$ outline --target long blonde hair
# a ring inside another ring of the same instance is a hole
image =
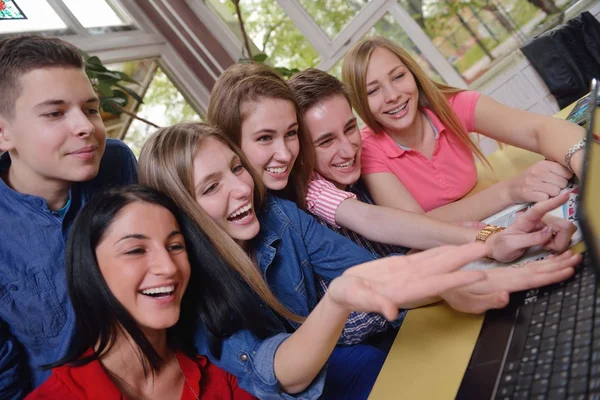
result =
[[[290,179],[286,188],[281,191],[282,196],[294,202],[302,209],[306,209],[306,195],[308,187],[308,182],[315,165],[313,145],[305,128],[303,119],[300,115],[294,94],[290,89],[280,74],[272,68],[263,64],[253,63],[238,63],[226,69],[217,80],[211,92],[207,115],[207,122],[221,129],[237,146],[241,146],[242,124],[248,116],[244,114],[242,108],[245,103],[258,101],[262,99],[273,99],[290,101],[294,105],[298,126],[298,136],[300,143],[300,152],[290,174]]]
[[[303,318],[289,311],[273,294],[260,273],[243,249],[216,224],[196,202],[193,175],[193,162],[202,140],[209,138],[215,138],[231,148],[240,158],[242,164],[251,175],[255,183],[254,198],[256,210],[260,208],[264,193],[262,186],[240,149],[234,144],[218,129],[203,123],[182,123],[157,130],[143,146],[139,160],[139,170],[141,183],[163,192],[172,198],[183,211],[192,218],[209,237],[214,247],[227,264],[235,270],[261,298],[268,305],[276,312],[288,320],[300,323]]]
[[[448,99],[463,90],[433,81],[427,75],[415,60],[403,49],[398,45],[390,40],[379,36],[364,39],[355,44],[345,55],[342,70],[342,79],[351,89],[350,93],[353,107],[364,122],[375,134],[386,133],[370,110],[368,102],[366,75],[370,58],[374,50],[378,48],[384,48],[395,54],[413,75],[418,88],[419,96],[419,107],[430,109],[450,131],[456,134],[459,139],[469,148],[480,161],[489,166],[489,162],[479,148],[471,139],[468,132],[464,128],[458,117],[449,104]]]

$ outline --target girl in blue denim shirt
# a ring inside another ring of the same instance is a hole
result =
[[[391,321],[398,316],[398,308],[410,308],[436,300],[440,294],[452,293],[467,302],[492,294],[496,300],[495,304],[488,301],[488,307],[505,305],[507,293],[482,278],[482,272],[455,270],[462,265],[486,254],[485,246],[476,243],[459,247],[442,247],[410,256],[388,258],[372,261],[373,256],[347,239],[325,228],[291,202],[273,197],[264,200],[260,184],[240,150],[219,131],[204,124],[182,124],[157,131],[144,146],[140,159],[140,175],[143,182],[168,194],[203,227],[217,224],[229,238],[211,238],[223,256],[238,262],[228,264],[240,271],[240,277],[250,283],[258,275],[267,286],[267,290],[288,312],[287,317],[277,312],[280,329],[267,339],[259,339],[244,329],[223,337],[220,358],[208,349],[207,331],[202,329],[196,335],[197,350],[210,356],[217,365],[237,376],[241,387],[261,398],[317,398],[325,392],[327,398],[366,398],[377,372],[370,371],[367,363],[377,359],[377,350],[369,346],[350,346],[341,350],[335,346],[350,311],[379,312]],[[537,266],[556,282],[571,275],[578,258],[567,253]],[[317,275],[332,281],[326,294],[319,300],[316,287]],[[271,315],[272,305],[265,301],[265,313]],[[235,251],[241,252],[243,256],[232,256]],[[329,369],[323,368],[329,359]]]

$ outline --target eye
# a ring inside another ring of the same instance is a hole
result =
[[[99,114],[99,109],[97,108],[91,108],[87,110],[87,113],[92,115],[96,115]]]
[[[292,130],[288,132],[287,132],[285,136],[288,137],[292,137],[297,136],[297,130]]]
[[[349,134],[354,132],[356,129],[356,125],[354,124],[350,126],[345,130],[345,134]]]
[[[369,90],[367,93],[368,96],[375,94],[379,89],[380,88],[376,88]]]
[[[177,253],[185,250],[185,245],[181,243],[174,243],[168,246],[168,251]]]
[[[243,172],[244,168],[245,169],[242,164],[238,164],[232,168],[232,172],[237,175]]]
[[[327,147],[333,143],[333,139],[330,138],[325,140],[319,144],[319,147]]]
[[[404,75],[404,73],[401,73],[397,75],[392,79],[397,80],[401,79]]]
[[[263,135],[265,136],[261,136],[256,139],[257,142],[266,142],[272,140],[272,136],[268,135]]]
[[[52,118],[56,118],[60,117],[65,114],[61,111],[56,111],[54,112],[43,114],[44,117]]]
[[[129,255],[141,255],[145,253],[146,252],[144,248],[140,247],[136,247],[138,248],[131,249],[125,252],[124,254]]]
[[[217,189],[218,185],[218,183],[213,183],[205,189],[202,194],[205,195],[205,194],[209,194],[213,192]]]

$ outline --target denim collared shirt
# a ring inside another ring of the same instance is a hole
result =
[[[62,219],[59,214],[48,209],[47,201],[40,197],[18,193],[9,187],[0,178],[0,393],[0,398],[22,398],[26,391],[41,384],[49,375],[51,371],[43,371],[38,366],[55,362],[65,355],[74,329],[74,315],[68,298],[65,273],[65,241],[74,218],[83,205],[98,191],[110,185],[137,183],[137,163],[131,150],[120,141],[108,139],[97,177],[90,181],[74,184],[70,191],[70,206]],[[10,167],[10,157],[6,153],[0,156],[0,172]]]
[[[318,275],[328,280],[332,280],[343,273],[349,267],[372,260],[375,256],[344,237],[328,229],[320,224],[312,217],[300,210],[294,203],[274,197],[269,197],[258,216],[261,226],[259,234],[253,242],[259,266],[264,278],[275,295],[288,309],[301,316],[307,316],[317,304],[319,299],[316,280]],[[265,340],[260,340],[247,331],[238,332],[224,341],[222,354],[220,360],[210,357],[215,364],[237,376],[240,386],[261,399],[279,399],[283,398],[316,399],[322,395],[325,376],[325,367],[304,392],[294,395],[289,395],[282,392],[274,372],[274,359],[278,346],[289,337],[282,323],[281,332]],[[197,349],[200,354],[210,354],[205,336],[201,331],[197,336]],[[292,321],[288,321],[293,328],[298,328],[298,324]]]

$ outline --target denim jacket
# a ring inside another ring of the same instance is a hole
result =
[[[21,399],[28,390],[39,385],[50,375],[50,371],[41,370],[38,366],[55,362],[65,355],[74,329],[74,315],[68,299],[65,272],[65,241],[74,218],[89,198],[109,185],[127,184],[137,182],[137,163],[131,150],[120,141],[108,139],[97,177],[89,181],[72,185],[69,193],[71,202],[66,214],[61,218],[59,214],[49,210],[45,198],[15,192],[0,178],[0,374],[0,399]],[[0,171],[6,170],[10,164],[10,156],[6,153],[0,156]]]
[[[343,273],[346,269],[355,265],[374,260],[375,256],[346,238],[328,229],[317,222],[315,218],[298,209],[294,203],[274,197],[269,197],[258,216],[261,226],[260,232],[253,242],[259,266],[264,278],[275,295],[288,309],[301,316],[307,316],[312,311],[319,301],[316,278],[317,274],[328,280],[332,280]],[[323,390],[325,375],[325,367],[304,392],[294,395],[289,395],[282,392],[274,373],[274,360],[276,349],[289,335],[282,326],[281,333],[264,340],[260,340],[247,331],[238,332],[224,341],[221,359],[210,358],[214,363],[236,376],[241,387],[261,399],[312,399],[319,398]],[[210,354],[205,333],[199,332],[196,339],[199,354]],[[292,321],[288,321],[294,328],[298,328],[298,324]]]

